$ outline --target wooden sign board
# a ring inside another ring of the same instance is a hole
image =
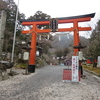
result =
[[[79,60],[78,56],[72,56],[72,82],[79,82],[79,77],[78,73],[79,65]]]
[[[29,52],[24,52],[23,56],[23,60],[29,60]]]

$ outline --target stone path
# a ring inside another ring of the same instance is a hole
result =
[[[81,83],[73,83],[69,82],[65,83],[62,82],[62,73],[64,68],[66,68],[66,66],[46,66],[40,69],[36,69],[36,72],[29,75],[24,75],[20,74],[15,76],[14,77],[4,81],[0,82],[0,100],[100,100],[100,80],[96,78],[92,75],[86,72],[83,73],[87,76],[86,77],[85,79],[81,79]]]

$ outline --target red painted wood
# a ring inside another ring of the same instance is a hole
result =
[[[31,44],[30,56],[29,65],[35,65],[36,55],[36,34],[35,29],[36,31],[36,24],[34,24],[33,27],[32,35]]]
[[[29,64],[33,64],[31,65],[35,64],[35,60],[36,56],[35,58],[36,54],[36,33],[45,33],[50,32],[50,29],[42,29],[44,30],[37,29],[37,25],[49,25],[50,23],[50,21],[34,21],[32,22],[22,22],[22,25],[29,25],[27,26],[32,25],[33,25],[33,28],[31,30],[23,31],[22,32],[23,34],[32,33],[32,35],[31,46],[32,50],[30,50],[30,59]],[[84,18],[78,18],[72,19],[58,20],[58,22],[59,24],[64,23],[73,23],[73,27],[69,28],[60,28],[59,27],[58,32],[62,32],[73,31],[74,33],[74,46],[77,46],[80,41],[79,36],[79,31],[87,31],[91,30],[91,27],[80,27],[78,26],[78,22],[83,22],[92,20],[91,19],[91,17],[86,17]],[[80,50],[78,49],[74,49],[74,56],[76,56],[78,51]]]

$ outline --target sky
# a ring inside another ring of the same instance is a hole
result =
[[[91,24],[91,28],[92,26],[93,28],[96,23],[100,18],[100,0],[19,0],[19,8],[18,6],[20,13],[24,13],[26,15],[26,19],[27,18],[34,15],[38,10],[49,15],[53,18],[66,17],[75,16],[87,14],[94,13],[96,13],[94,18],[92,18],[90,22],[87,22],[87,24],[83,24],[84,27],[89,24]],[[18,5],[18,0],[14,0],[17,5]]]

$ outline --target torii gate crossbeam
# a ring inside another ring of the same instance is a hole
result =
[[[29,68],[34,71],[31,72],[34,72],[35,63],[36,53],[36,33],[44,33],[51,32],[51,30],[49,29],[45,29],[41,30],[37,28],[37,25],[48,25],[50,24],[50,20],[48,19],[44,19],[42,20],[21,20],[19,21],[23,24],[21,25],[27,26],[31,25],[33,26],[31,30],[22,31],[23,34],[31,33],[32,34],[31,45],[32,50],[31,48],[30,52],[29,67]],[[91,27],[80,27],[78,26],[78,22],[83,22],[90,21],[92,17],[93,18],[95,15],[95,13],[90,14],[77,16],[67,17],[58,18],[58,24],[67,23],[73,23],[73,27],[69,28],[60,28],[59,27],[58,32],[62,32],[73,31],[74,33],[74,46],[75,46],[79,45],[77,44],[80,43],[79,35],[79,31],[87,31],[91,30]],[[80,50],[78,49],[74,49],[74,56],[76,56],[78,51]]]

